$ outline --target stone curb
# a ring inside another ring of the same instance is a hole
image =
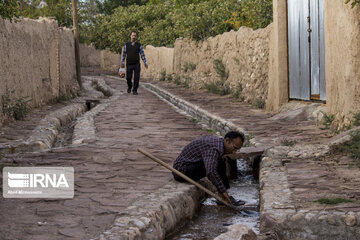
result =
[[[194,186],[188,184],[176,183],[172,180],[170,183],[148,195],[144,196],[138,201],[124,211],[119,213],[119,217],[117,217],[112,227],[100,235],[100,240],[122,240],[145,239],[165,239],[166,234],[167,234],[174,230],[178,223],[186,219],[191,219],[199,208],[201,200],[205,197],[205,194]]]
[[[339,239],[360,239],[360,212],[355,213],[351,211],[338,212],[329,210],[325,211],[309,210],[297,210],[291,197],[292,192],[289,186],[283,159],[304,159],[312,157],[319,157],[329,153],[332,147],[342,143],[348,141],[350,133],[360,128],[354,128],[346,133],[329,140],[327,144],[321,144],[298,146],[291,147],[281,146],[271,148],[265,151],[260,166],[260,198],[261,205],[260,209],[261,215],[261,224],[260,233],[276,234],[277,239]]]
[[[284,157],[288,159],[288,155],[275,155],[276,147],[265,152],[260,168],[260,180],[261,224],[260,232],[269,234],[276,235],[278,239],[289,239],[293,240],[302,239],[346,239],[350,240],[360,239],[360,212],[344,211],[345,212],[326,210],[321,211],[317,210],[297,210],[294,205],[291,196],[292,193],[289,187],[285,168],[282,159]],[[301,154],[295,158],[302,158]]]
[[[17,142],[1,145],[0,146],[0,151],[4,153],[33,152],[38,151],[42,151],[46,150],[51,149],[55,141],[61,127],[61,126],[66,124],[74,120],[79,116],[83,114],[87,109],[84,98],[83,97],[76,99],[73,99],[77,103],[73,103],[58,110],[50,113],[41,120],[38,125],[33,131],[32,135],[24,142]],[[108,86],[106,84],[104,80],[85,77],[83,77],[83,86],[86,97],[96,98],[94,99],[104,98],[104,93],[98,91],[94,89],[94,87],[105,92],[109,93],[113,93],[113,90]]]
[[[111,97],[84,114],[84,115],[78,118],[74,128],[72,143],[73,145],[77,145],[94,141],[96,138],[96,129],[94,121],[94,117],[101,111],[108,107],[111,103],[115,101],[121,96],[121,92],[117,92],[107,85],[103,79],[99,79],[95,77],[86,77],[85,79],[92,81],[92,85],[97,89],[101,91],[106,96],[111,96]]]
[[[260,189],[261,235],[268,233],[276,237],[276,239],[360,239],[360,213],[349,212],[336,212],[332,213],[325,211],[311,211],[303,210],[297,211],[293,203],[286,173],[286,169],[281,158],[300,158],[319,157],[329,153],[332,147],[350,140],[350,133],[360,129],[360,126],[329,140],[327,144],[305,145],[296,145],[292,147],[281,146],[269,148],[264,152],[260,167]],[[221,132],[220,126],[230,127],[231,130],[242,130],[241,128],[188,102],[183,100],[160,88],[149,83],[143,85],[146,89],[186,112],[192,116],[204,120]],[[254,138],[252,141],[255,145],[259,145]],[[272,222],[269,227],[269,222]]]
[[[5,153],[9,153],[28,152],[43,151],[51,148],[55,141],[60,129],[62,125],[66,124],[74,119],[86,111],[86,106],[85,102],[83,103],[73,103],[47,115],[39,122],[38,126],[34,129],[32,134],[26,141],[19,143],[11,143],[0,146],[0,150]]]
[[[161,88],[150,83],[146,83],[142,85],[145,89],[162,98],[173,105],[189,114],[191,116],[203,122],[211,128],[215,129],[223,135],[232,130],[242,132],[246,135],[248,140],[250,135],[242,128],[229,121],[207,111],[203,109],[198,106],[191,103],[176,96]],[[250,143],[256,146],[259,145],[254,138],[250,138]]]

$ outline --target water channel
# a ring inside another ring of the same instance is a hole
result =
[[[259,233],[259,213],[251,211],[243,214],[237,213],[230,209],[224,206],[218,206],[215,202],[215,198],[208,198],[203,201],[199,212],[193,219],[185,223],[168,236],[165,238],[169,240],[202,240],[213,239],[217,236],[227,231],[228,226],[239,223],[243,224],[249,227],[257,234]],[[259,186],[258,181],[254,179],[252,169],[244,159],[237,159],[238,173],[238,178],[230,183],[230,190],[227,192],[237,200],[242,200],[246,202],[245,204],[254,205],[259,205]]]

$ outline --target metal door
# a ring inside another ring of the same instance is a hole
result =
[[[288,38],[289,60],[289,82],[290,98],[295,99],[308,100],[312,99],[319,100],[326,100],[325,69],[324,24],[324,0],[287,0],[288,14]]]

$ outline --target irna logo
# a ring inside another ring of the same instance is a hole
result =
[[[42,174],[43,173],[32,174],[12,173],[8,172],[8,186],[12,188],[36,188],[38,187],[47,188],[49,187],[58,188],[62,187],[69,188],[69,185],[64,174],[46,174],[48,173]]]

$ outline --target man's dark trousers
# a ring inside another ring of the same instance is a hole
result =
[[[137,62],[139,63],[128,65],[130,64],[127,64],[126,75],[127,82],[128,86],[128,89],[132,90],[133,92],[137,92],[138,87],[139,87],[140,69],[140,62]],[[134,86],[132,83],[132,79],[133,73],[134,71]],[[133,86],[133,88],[131,87]]]
[[[206,176],[206,170],[203,161],[196,163],[189,163],[186,167],[185,173],[184,174],[195,181],[197,181]],[[220,159],[218,161],[217,171],[224,185],[227,189],[230,188],[229,181],[226,175],[226,166],[225,161],[224,161]],[[173,172],[174,179],[180,182],[187,182],[184,179],[174,173]]]

